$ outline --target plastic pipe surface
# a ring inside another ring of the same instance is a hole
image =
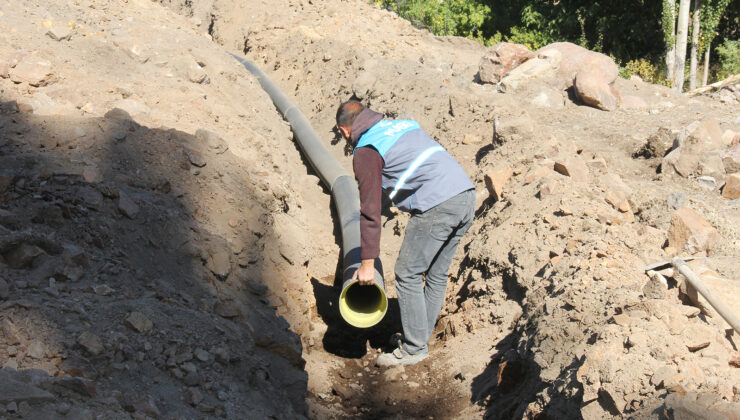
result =
[[[339,219],[342,238],[343,272],[343,283],[339,301],[340,315],[351,325],[361,328],[368,328],[380,322],[385,315],[388,305],[382,273],[382,264],[378,258],[375,262],[375,280],[372,286],[360,286],[352,277],[361,264],[360,207],[359,192],[355,181],[333,157],[300,109],[252,62],[236,55],[230,54],[237,60],[251,73],[256,76],[261,86],[287,121],[290,123],[296,139],[304,154],[326,187],[330,189]]]

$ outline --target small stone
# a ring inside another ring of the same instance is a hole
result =
[[[668,242],[670,246],[679,251],[685,251],[690,254],[694,254],[704,251],[709,252],[720,237],[717,232],[698,212],[685,207],[675,211],[671,218],[671,224],[668,233]]]
[[[676,368],[673,366],[663,366],[655,371],[650,380],[650,382],[654,387],[659,388],[663,387],[670,379],[675,377],[678,373]]]
[[[690,352],[695,352],[702,349],[706,348],[710,345],[710,341],[698,341],[700,342],[695,342],[692,344],[687,344],[687,347]]]
[[[121,212],[123,214],[130,219],[135,219],[139,211],[139,207],[127,194],[122,191],[119,191],[118,208]]]
[[[544,199],[546,197],[554,194],[560,191],[560,184],[556,181],[550,180],[543,183],[540,187],[539,191],[540,199]]]
[[[740,354],[736,354],[732,355],[728,363],[729,363],[729,365],[736,368],[740,368]]]
[[[38,360],[42,359],[45,355],[45,349],[43,345],[40,341],[34,340],[28,347],[27,351],[27,355],[33,358]]]
[[[194,363],[189,362],[185,362],[187,363],[183,363],[180,367],[182,370],[188,373],[190,373],[197,372],[197,368]]]
[[[201,66],[196,63],[192,63],[189,67],[188,72],[188,76],[189,80],[193,83],[200,84],[207,83],[209,79],[206,72]]]
[[[92,397],[96,395],[96,388],[94,382],[85,378],[68,376],[63,376],[54,379],[54,383],[58,385],[78,393],[84,396]]]
[[[680,209],[685,204],[686,200],[686,195],[682,192],[672,192],[667,198],[665,202],[666,206],[671,209],[676,210]]]
[[[92,355],[99,355],[105,351],[102,341],[99,337],[90,332],[83,332],[78,338],[77,342],[83,347]]]
[[[545,177],[551,173],[551,168],[543,165],[529,171],[525,176],[525,185],[533,182],[537,180]]]
[[[722,159],[723,167],[725,169],[726,173],[731,174],[735,173],[740,172],[740,143],[731,148],[730,150],[726,152]],[[740,134],[738,134],[738,138],[740,138]]]
[[[9,318],[5,317],[0,322],[0,330],[5,338],[6,343],[12,346],[20,343],[20,338],[18,333],[18,329],[15,325]]]
[[[479,144],[481,140],[479,136],[474,135],[467,133],[466,133],[462,141],[462,144],[466,145]]]
[[[196,406],[203,401],[203,396],[198,388],[192,387],[194,388],[187,388],[185,392],[184,397],[186,403],[192,406]]]
[[[57,25],[50,28],[45,34],[54,40],[59,41],[67,40],[71,39],[72,32],[69,27],[62,25]]]
[[[201,380],[200,375],[196,372],[188,372],[183,379],[183,382],[188,386],[196,386],[200,384]]]
[[[486,174],[484,180],[490,196],[494,201],[500,201],[503,197],[504,186],[513,173],[510,167],[505,167],[493,171]]]
[[[161,418],[161,413],[156,404],[152,396],[128,395],[120,405],[127,411],[141,413],[148,415],[155,418]]]
[[[37,246],[25,243],[24,242],[4,255],[5,260],[8,265],[9,266],[14,269],[20,269],[25,268],[31,265],[35,259],[44,252]]]
[[[607,164],[605,159],[601,158],[597,158],[587,162],[588,166],[589,166],[596,169],[602,170],[606,170],[607,168]]]
[[[228,250],[224,249],[220,249],[210,254],[206,262],[206,266],[211,270],[214,275],[221,279],[226,279],[230,273],[231,269],[230,254]]]
[[[722,190],[722,196],[732,200],[740,198],[740,173],[734,173],[726,177],[726,182]]]
[[[560,174],[571,177],[574,181],[585,182],[589,180],[589,174],[587,165],[584,162],[579,156],[571,156],[554,163],[553,169]]]
[[[229,218],[228,224],[230,227],[235,228],[238,226],[238,219],[232,218],[230,220]]]
[[[724,179],[726,173],[722,159],[722,153],[719,149],[705,153],[699,161],[697,171],[699,175],[709,176],[719,181]]]
[[[141,117],[148,116],[152,110],[144,104],[140,102],[130,98],[125,98],[127,99],[122,99],[113,104],[113,108],[117,108],[121,110],[126,112],[130,116],[136,116]],[[108,115],[106,112],[106,116]]]
[[[233,318],[239,316],[240,314],[239,310],[233,302],[217,302],[214,306],[214,311],[220,316],[226,318]]]
[[[198,167],[198,168],[206,166],[207,163],[204,157],[198,152],[194,150],[188,148],[184,148],[185,153],[190,163],[194,166]]]
[[[698,167],[699,162],[706,152],[722,148],[722,132],[718,122],[711,118],[704,121],[698,121],[694,122],[681,131],[674,141],[672,150],[664,157],[661,166],[662,173],[668,174],[675,173],[681,176],[686,177],[695,173]]]
[[[629,203],[627,195],[622,191],[610,189],[605,192],[605,200],[610,204],[616,209],[622,213],[631,212],[631,207]]]
[[[101,284],[103,285],[97,285],[93,286],[93,290],[97,295],[104,296],[108,296],[114,293],[116,291],[105,284]]]
[[[653,299],[665,299],[667,294],[667,285],[661,279],[659,273],[653,273],[653,274],[644,286],[642,290],[643,294],[646,298]]]
[[[401,375],[405,372],[405,368],[403,365],[399,365],[386,369],[383,373],[384,379],[388,382],[395,382],[399,380]]]
[[[199,140],[210,149],[216,153],[221,154],[227,151],[229,147],[225,140],[216,133],[205,129],[198,129],[195,134],[196,138]]]
[[[206,362],[210,359],[210,355],[206,350],[198,348],[199,349],[196,349],[194,353],[196,358],[202,362]]]
[[[26,55],[9,73],[10,79],[16,83],[28,83],[29,85],[37,87],[46,85],[52,80],[53,72],[52,67],[50,62],[34,55]]]
[[[100,183],[103,179],[103,175],[99,168],[95,167],[85,167],[82,172],[82,176],[85,182],[92,183]]]
[[[351,399],[354,394],[351,388],[344,385],[340,383],[335,383],[332,388],[333,393],[341,398],[346,401]]]
[[[717,183],[715,179],[713,177],[709,176],[699,176],[697,179],[697,184],[698,182],[699,186],[705,189],[712,191],[716,189],[717,189]]]
[[[69,403],[64,402],[59,405],[58,405],[56,410],[59,414],[63,415],[67,415],[70,411],[72,407]]]
[[[125,324],[130,328],[140,333],[147,332],[153,328],[153,323],[147,316],[140,312],[131,312],[125,320]]]

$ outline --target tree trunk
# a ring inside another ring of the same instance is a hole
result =
[[[673,89],[679,92],[683,90],[687,44],[688,36],[689,10],[690,8],[691,0],[680,0],[677,29],[676,44],[676,55],[675,70],[673,82]]]
[[[704,70],[702,80],[702,87],[706,86],[708,82],[709,67],[710,59],[710,53],[711,45],[707,45],[706,48],[704,62]]]
[[[664,35],[666,42],[666,80],[672,81],[674,76],[675,66],[675,40],[676,36],[675,13],[675,0],[664,0],[663,7],[664,7],[663,14]]]
[[[694,0],[694,7],[692,25],[691,43],[690,64],[689,89],[692,90],[696,88],[696,81],[698,62],[698,56],[701,16],[702,0]]]

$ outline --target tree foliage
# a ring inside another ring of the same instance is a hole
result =
[[[723,79],[735,74],[740,74],[740,41],[736,40],[727,40],[716,48],[717,53],[718,53],[721,65],[717,75],[717,79]]]
[[[482,25],[491,12],[489,7],[474,0],[377,0],[375,3],[394,11],[402,17],[412,22],[415,26],[429,29],[433,33],[439,35],[456,35],[475,38],[480,36],[480,30]]]
[[[707,46],[711,44],[717,34],[717,30],[721,20],[724,15],[727,8],[731,1],[732,0],[704,0],[704,5],[702,10],[701,27],[702,36],[701,37],[700,51],[706,51]]]

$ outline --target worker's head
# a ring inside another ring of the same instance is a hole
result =
[[[352,125],[357,117],[365,107],[357,100],[350,100],[341,104],[337,110],[336,119],[337,126],[343,137],[349,141],[351,138],[351,133]]]

